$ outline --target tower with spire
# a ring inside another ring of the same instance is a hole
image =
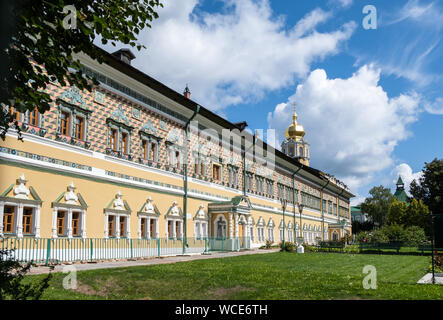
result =
[[[303,164],[309,166],[310,153],[309,150],[309,143],[304,139],[305,133],[303,126],[298,123],[297,120],[298,116],[296,112],[296,105],[297,104],[293,103],[294,108],[294,112],[292,118],[292,122],[289,126],[285,131],[285,135],[286,139],[282,144],[282,152],[291,157],[297,160]]]
[[[404,186],[404,183],[400,175],[396,184],[396,190],[394,194],[394,196],[398,201],[403,202],[409,203],[409,199],[410,200],[406,193]]]

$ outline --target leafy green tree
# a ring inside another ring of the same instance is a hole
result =
[[[23,278],[32,266],[32,263],[27,263],[26,265],[22,265],[17,261],[13,259],[13,252],[10,250],[0,250],[0,300],[12,299],[15,300],[23,300],[27,299],[38,300],[42,295],[45,289],[49,288],[49,282],[53,274],[50,273],[41,281],[34,283],[23,283]]]
[[[410,226],[405,230],[406,236],[406,244],[412,246],[417,246],[422,243],[426,241],[426,238],[425,231],[421,228],[417,226]]]
[[[406,215],[405,223],[404,224],[406,227],[411,226],[417,226],[425,230],[426,234],[430,235],[430,212],[427,206],[420,200],[413,199],[408,207]]]
[[[408,207],[406,203],[395,200],[391,203],[391,204],[388,211],[387,224],[390,225],[405,225],[405,224],[407,217]]]
[[[443,214],[443,159],[439,159],[435,158],[431,163],[425,163],[424,169],[422,170],[423,174],[418,181],[414,180],[411,183],[410,188],[410,192],[413,197],[418,200],[422,200],[423,203],[428,206],[429,210],[434,214]]]
[[[156,9],[163,6],[159,0],[47,0],[42,1],[28,0],[1,0],[0,5],[0,25],[1,29],[0,58],[1,63],[0,82],[0,106],[12,106],[21,112],[37,108],[42,113],[50,109],[51,97],[44,90],[50,81],[59,83],[63,86],[68,84],[82,90],[92,90],[92,84],[98,83],[82,73],[80,61],[74,55],[82,52],[101,63],[105,58],[101,49],[94,45],[93,41],[97,38],[104,44],[109,42],[115,46],[117,42],[135,47],[139,50],[144,46],[137,42],[137,36],[142,29],[151,27],[150,22],[158,17]],[[0,135],[4,141],[7,130],[13,122],[17,128],[17,122],[14,122],[9,110],[0,107]]]
[[[404,228],[399,225],[393,224],[391,225],[387,225],[380,229],[379,231],[383,233],[389,241],[390,242],[404,242],[407,240],[406,236],[406,232]]]
[[[371,197],[367,197],[361,205],[361,211],[366,214],[367,214],[371,221],[377,224],[381,227],[385,224],[387,219],[389,208],[391,204],[395,199],[391,192],[389,188],[386,188],[381,185],[373,187],[369,192],[370,196]]]

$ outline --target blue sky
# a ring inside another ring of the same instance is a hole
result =
[[[147,46],[147,50],[136,52],[135,66],[181,93],[188,82],[194,101],[234,122],[246,120],[250,129],[262,129],[275,128],[281,143],[284,128],[288,125],[293,108],[290,103],[296,101],[300,124],[305,126],[307,140],[311,143],[311,165],[343,180],[356,195],[353,204],[364,198],[372,186],[381,184],[393,188],[398,174],[402,174],[406,184],[418,176],[425,163],[443,156],[443,65],[440,61],[443,56],[442,32],[443,28],[443,4],[436,1],[386,1],[330,0],[326,1],[206,0],[165,0],[165,7],[158,10],[160,18],[153,23],[153,28],[142,32],[139,40]],[[362,22],[365,16],[362,12],[364,5],[373,5],[377,11],[377,29],[363,29]],[[116,50],[109,46],[104,46],[109,51]]]

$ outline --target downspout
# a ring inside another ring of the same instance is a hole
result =
[[[295,171],[292,175],[292,180],[293,198],[294,218],[294,243],[296,243],[296,223],[295,219],[296,213],[295,196],[295,175],[303,168],[303,164],[301,164],[301,168],[300,166],[297,171]],[[300,223],[301,221],[301,215],[300,217]],[[300,225],[300,231],[301,229],[301,223]]]
[[[185,246],[187,247],[188,246],[187,241],[187,209],[188,187],[188,148],[189,130],[189,126],[191,122],[197,115],[200,109],[200,105],[197,105],[193,115],[192,116],[186,123],[185,126],[185,151],[184,153],[186,158],[184,162],[184,203],[183,207],[184,209],[184,238],[182,242],[183,244],[183,255],[185,252]]]
[[[323,199],[323,191],[327,186],[329,184],[330,180],[328,179],[327,183],[322,187],[320,193],[321,191],[321,205],[322,221],[322,241],[324,241],[324,216]]]

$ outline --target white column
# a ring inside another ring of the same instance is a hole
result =
[[[68,213],[67,226],[67,235],[70,240],[72,237],[72,209],[70,209],[72,208],[68,209]]]
[[[151,218],[147,218],[147,224],[146,226],[147,230],[146,235],[147,233],[147,238],[152,239],[153,237],[153,235],[151,233]]]
[[[4,208],[4,202],[0,202],[0,237],[3,237],[3,224]]]
[[[159,226],[158,219],[152,219],[154,220],[155,234],[155,238],[159,238]]]
[[[80,225],[81,229],[81,237],[84,239],[86,239],[86,210],[82,210],[81,213],[81,221]]]
[[[118,240],[120,237],[120,215],[115,215],[115,231],[116,235],[115,235]]]
[[[52,238],[57,238],[57,224],[56,226],[57,218],[57,208],[55,208],[53,209],[52,226]]]
[[[239,232],[238,219],[239,221],[238,216],[238,214],[235,214],[234,216],[235,232],[235,238],[238,238],[239,236]]]
[[[107,233],[109,232],[108,227],[108,213],[105,213],[105,218],[104,231],[104,235],[105,239],[108,239],[109,234]]]
[[[38,206],[35,208],[34,217],[34,229],[35,239],[41,238],[40,237],[40,206]],[[1,208],[0,209],[2,212]],[[2,220],[4,219],[0,219]],[[0,217],[1,218],[3,217]]]
[[[141,222],[143,218],[142,216],[138,216],[138,239],[141,239],[142,232],[141,227]],[[148,222],[148,219],[147,220]],[[146,225],[145,226],[146,228]]]
[[[234,237],[233,219],[233,215],[231,212],[229,215],[229,237],[232,238]]]
[[[130,221],[130,215],[127,215],[126,218],[126,225],[125,223],[126,229],[126,234],[125,236],[129,239],[131,236]]]
[[[17,236],[18,238],[22,238],[23,236],[23,204],[21,203],[18,204],[17,221]]]
[[[172,220],[173,230],[173,234],[172,236],[175,240],[176,238],[176,221],[174,220]]]

